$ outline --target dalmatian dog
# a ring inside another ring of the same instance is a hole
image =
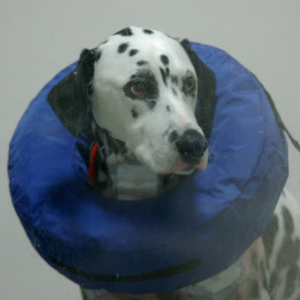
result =
[[[77,68],[54,87],[48,95],[48,101],[64,125],[74,136],[78,136],[85,130],[91,141],[91,154],[89,178],[94,188],[104,195],[125,200],[133,200],[156,196],[165,193],[180,184],[184,178],[197,169],[205,170],[208,160],[208,142],[216,99],[215,93],[216,83],[215,75],[198,57],[190,47],[188,40],[174,39],[158,31],[133,27],[128,27],[116,33],[94,49],[82,51]],[[269,226],[263,234],[243,255],[236,263],[223,272],[202,282],[175,292],[140,295],[113,294],[108,291],[82,289],[83,300],[141,299],[157,300],[168,299],[191,299],[236,300],[245,299],[300,300],[300,230],[298,212],[298,204],[289,193],[284,191]],[[196,120],[195,111],[197,98],[201,105],[200,118]]]

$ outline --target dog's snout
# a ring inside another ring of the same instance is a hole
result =
[[[188,129],[178,138],[175,144],[180,154],[183,161],[190,164],[198,164],[201,158],[207,149],[208,148],[208,144],[206,139],[197,131],[193,129]]]
[[[171,143],[175,141],[179,138],[179,133],[175,130],[173,130],[169,135],[169,140]]]

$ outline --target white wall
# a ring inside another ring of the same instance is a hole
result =
[[[41,299],[45,300],[60,299],[69,300],[80,299],[78,287],[58,274],[41,260],[28,241],[11,204],[6,171],[8,144],[18,121],[31,100],[48,80],[61,69],[78,58],[79,53],[83,47],[91,48],[113,33],[129,25],[134,25],[146,28],[157,29],[176,37],[186,37],[191,40],[216,46],[225,50],[235,57],[258,76],[273,97],[285,123],[293,135],[300,140],[300,123],[299,119],[300,103],[298,90],[300,83],[300,2],[291,0],[283,1],[278,0],[226,1],[219,0],[211,1],[194,0],[176,1],[172,0],[156,1],[119,0],[113,1],[43,0],[13,0],[9,1],[1,0],[0,5],[0,57],[1,61],[0,82],[1,157],[0,164],[1,187],[0,220],[0,298],[10,300],[25,299]],[[300,155],[290,144],[290,177],[287,185],[291,192],[300,199]]]

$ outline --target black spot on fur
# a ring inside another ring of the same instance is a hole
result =
[[[148,106],[149,109],[153,109],[155,107],[156,103],[156,101],[152,100],[147,100],[146,102]]]
[[[168,112],[171,112],[171,109],[169,105],[168,104],[166,108]]]
[[[161,68],[160,69],[161,75],[164,83],[167,87],[167,79],[165,71]]]
[[[279,229],[279,224],[278,217],[275,215],[274,214],[266,229],[263,233],[262,236],[263,243],[265,248],[268,259],[270,257],[272,253],[275,240],[275,237]]]
[[[159,95],[158,84],[155,77],[153,73],[148,70],[139,70],[137,73],[132,75],[129,81],[130,82],[127,82],[123,88],[125,95],[133,100],[140,100],[145,101],[149,109],[153,109],[155,106]],[[142,82],[145,86],[145,91],[146,91],[143,95],[139,95],[132,92],[131,87],[138,82]]]
[[[97,62],[99,60],[101,56],[101,52],[99,51],[95,56],[95,62]]]
[[[260,263],[260,269],[262,277],[262,279],[263,287],[267,290],[265,291],[269,291],[267,276],[266,271],[264,264],[264,263],[262,260]]]
[[[137,62],[137,65],[140,66],[147,64],[147,62],[143,60],[141,60]]]
[[[277,269],[275,269],[272,273],[270,279],[269,292],[271,296],[275,296],[272,294],[274,294],[274,290],[276,289],[279,278],[279,273]]]
[[[132,109],[131,111],[132,117],[136,119],[138,116],[138,114],[135,109]]]
[[[106,40],[100,44],[103,45],[107,43],[108,41],[109,40]]]
[[[300,241],[297,237],[293,242],[293,240],[289,234],[285,235],[285,236],[279,252],[277,256],[276,266],[276,270],[272,273],[271,279],[272,281],[272,275],[274,278],[272,282],[271,280],[270,287],[270,292],[277,285],[278,277],[278,272],[282,269],[291,266],[289,270],[288,269],[287,277],[286,277],[288,289],[292,289],[292,293],[294,288],[289,281],[294,278],[297,277],[298,272],[298,268],[297,270],[292,266],[296,266],[297,262],[299,258],[300,250]],[[290,291],[286,289],[285,293],[289,294],[291,292]]]
[[[170,143],[174,142],[175,141],[179,138],[179,133],[175,130],[174,130],[170,133],[169,138]]]
[[[166,75],[168,79],[170,75],[170,71],[169,68],[166,68]]]
[[[251,289],[250,294],[251,298],[255,299],[259,299],[260,294],[259,291],[259,285],[257,280],[253,280],[252,284],[251,285]]]
[[[121,44],[118,48],[118,52],[121,53],[125,52],[129,45],[128,43],[125,43]]]
[[[144,29],[143,32],[147,34],[153,34],[154,32],[152,30]]]
[[[166,66],[169,64],[169,58],[165,55],[161,55],[160,57],[163,64]]]
[[[288,209],[284,206],[282,208],[282,214],[284,218],[284,226],[286,234],[292,234],[294,230],[294,225],[292,216]]]
[[[134,49],[132,50],[130,50],[129,55],[132,56],[136,55],[138,52],[138,50]]]
[[[176,96],[178,95],[175,89],[173,88],[172,87],[172,91],[175,97]]]
[[[294,242],[291,237],[286,235],[283,240],[283,242],[277,256],[276,268],[281,269],[290,265],[294,265],[296,264],[300,254],[300,240],[297,238]]]
[[[283,299],[287,299],[291,297],[291,296],[294,292],[296,287],[295,285],[298,274],[298,267],[295,265],[291,265],[287,272],[286,279],[286,284]]]
[[[178,80],[177,76],[175,76],[171,75],[172,84],[173,83],[177,85],[178,84]]]
[[[277,268],[281,269],[289,264],[290,258],[286,252],[292,250],[293,246],[293,241],[291,237],[286,235],[283,240],[280,250],[277,256],[277,260],[276,265]]]
[[[114,35],[128,36],[132,36],[133,34],[133,33],[129,27],[128,27],[126,28],[125,28],[115,33]]]

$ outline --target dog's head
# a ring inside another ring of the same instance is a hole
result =
[[[151,168],[154,172],[164,174],[173,172],[178,173],[190,173],[196,168],[205,169],[208,158],[208,148],[207,137],[210,131],[212,118],[212,107],[214,103],[215,78],[213,72],[205,66],[191,48],[187,40],[179,40],[171,38],[161,32],[133,27],[128,27],[118,32],[94,49],[82,51],[77,69],[69,75],[53,88],[49,94],[48,100],[62,122],[75,136],[79,135],[87,119],[88,111],[92,114],[95,124],[108,132],[111,137],[124,142],[126,146],[136,157],[139,161]],[[200,122],[197,122],[195,115],[197,95],[200,101],[201,111]]]

